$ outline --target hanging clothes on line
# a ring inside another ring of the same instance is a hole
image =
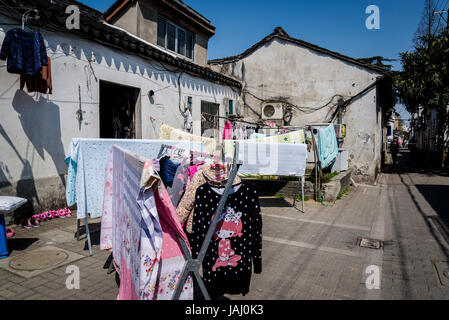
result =
[[[258,196],[254,186],[247,182],[242,182],[234,186],[235,192],[229,195],[203,262],[203,276],[206,287],[212,299],[216,298],[225,294],[241,294],[246,295],[249,291],[253,265],[255,273],[262,273],[262,218]],[[192,251],[192,257],[196,258],[200,250],[223,191],[206,183],[198,188],[195,198],[195,214],[193,218],[191,239]]]
[[[195,198],[195,194],[198,188],[205,183],[209,182],[213,185],[218,187],[222,186],[226,183],[230,173],[229,165],[225,164],[220,164],[216,162],[212,162],[203,166],[200,170],[196,172],[180,202],[176,210],[179,220],[182,224],[186,223],[186,230],[188,234],[192,232],[193,213]],[[242,180],[238,177],[236,177],[233,184],[239,184]]]
[[[161,124],[158,134],[158,139],[163,140],[173,140],[197,142],[202,142],[205,147],[205,151],[211,154],[215,154],[216,148],[216,140],[211,138],[207,138],[190,134],[181,130],[174,128],[164,124]]]
[[[159,164],[160,168],[158,171],[163,179],[163,180],[174,206],[177,206],[188,185],[194,174],[201,164],[202,164],[207,160],[218,160],[218,156],[213,156],[204,152],[199,152],[192,150],[187,150],[166,145],[162,145],[158,157],[160,160]],[[177,167],[176,172],[172,176],[173,170],[169,169],[175,166]],[[166,180],[166,176],[169,176],[173,179]],[[168,163],[169,171],[167,168],[167,162]]]
[[[321,166],[323,169],[328,167],[332,165],[336,159],[338,155],[338,144],[335,131],[333,123],[327,127],[323,129],[318,129],[318,150],[319,158],[321,162]]]
[[[247,126],[243,126],[243,138],[244,140],[248,139],[248,133]]]
[[[28,93],[37,92],[44,94],[52,94],[52,90],[53,88],[52,84],[51,67],[51,59],[47,55],[47,60],[48,64],[47,66],[43,65],[40,72],[35,75],[20,75],[20,89],[23,90],[26,84]]]
[[[238,123],[235,129],[235,133],[234,134],[235,140],[243,140],[245,139],[244,134],[243,126],[239,124]]]
[[[188,149],[183,147],[179,147],[172,145],[162,144],[159,152],[157,156],[158,160],[164,157],[169,157],[172,161],[177,162],[185,163],[195,161],[201,162],[205,159],[211,158],[218,160],[218,156],[214,155],[208,153],[203,151],[199,151],[196,149]],[[195,143],[195,146],[199,145],[199,143]]]
[[[110,191],[108,195],[112,213],[111,221],[102,220],[102,224],[107,223],[111,224],[112,230],[112,246],[114,263],[120,276],[119,300],[167,300],[172,298],[175,289],[186,260],[178,239],[178,234],[187,244],[187,238],[181,227],[177,218],[175,209],[171,203],[165,188],[150,161],[117,146],[113,146],[112,151],[112,165],[110,164],[112,181],[107,181],[106,186],[110,185]],[[193,300],[193,281],[189,277],[183,287],[181,299]]]
[[[171,188],[167,188],[168,191],[173,204],[173,205],[177,207],[180,201],[193,178],[196,172],[201,169],[205,162],[193,162],[187,164],[181,165],[176,172],[175,179]]]
[[[132,149],[134,153],[140,152],[143,157],[147,158],[150,156],[156,158],[151,160],[154,169],[160,173],[159,178],[162,174],[164,163],[157,158],[171,158],[177,161],[183,161],[187,159],[202,159],[208,155],[206,153],[179,147],[173,145],[165,144],[158,140],[147,140],[139,142],[133,139],[130,144],[129,140],[112,140],[112,143],[116,142],[121,144],[128,150]],[[110,145],[109,157],[107,160],[107,164],[104,170],[104,175],[95,172],[96,177],[104,177],[104,192],[102,200],[102,218],[100,248],[102,250],[108,250],[112,248],[112,226],[111,222],[112,216],[112,209],[110,201],[112,192],[112,146],[105,142],[106,146],[102,148],[103,144],[99,141],[94,140],[92,144],[106,152],[106,148]],[[70,177],[76,176],[77,161],[73,163],[69,167],[68,186]],[[69,148],[78,148],[79,144],[71,144]],[[79,151],[72,150],[70,154],[78,154]],[[201,144],[195,143],[197,148],[201,150]],[[185,147],[191,144],[177,144]],[[152,148],[155,143],[154,147],[158,148],[159,152]],[[168,195],[172,199],[173,192]],[[175,177],[174,184],[178,181]],[[90,176],[91,171],[87,172]],[[83,165],[85,163],[79,162]],[[73,181],[70,184],[73,185]],[[76,202],[76,196],[74,202]]]
[[[226,121],[222,137],[224,141],[225,140],[232,140],[233,138],[233,128],[230,121]]]
[[[189,109],[185,112],[184,119],[184,128],[186,131],[187,132],[191,134],[193,133],[193,119],[192,114],[190,109]]]
[[[0,60],[7,60],[7,72],[15,74],[34,76],[40,73],[43,66],[47,66],[48,64],[46,48],[44,39],[41,33],[33,31],[26,31],[19,28],[14,28],[6,33],[0,52]]]
[[[66,189],[66,198],[68,206],[73,206],[76,202],[77,206],[77,219],[84,219],[89,212],[91,218],[96,218],[101,217],[103,213],[102,209],[105,171],[104,169],[108,159],[109,152],[114,144],[118,145],[148,159],[152,159],[156,158],[160,151],[162,145],[170,145],[201,151],[205,147],[199,142],[174,141],[160,140],[143,140],[121,139],[72,139],[69,146],[65,161],[68,166],[68,173]]]

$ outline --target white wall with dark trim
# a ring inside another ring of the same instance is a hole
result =
[[[179,101],[178,74],[165,70],[162,65],[89,40],[80,38],[67,33],[41,30],[47,45],[47,51],[52,63],[53,95],[46,95],[26,92],[19,89],[19,75],[7,73],[5,61],[0,62],[0,195],[12,195],[31,194],[38,199],[42,208],[51,209],[45,204],[60,201],[65,191],[63,177],[67,170],[64,160],[67,149],[72,138],[99,138],[99,89],[101,80],[140,89],[141,129],[143,139],[156,139],[159,127],[162,122],[182,130],[184,124],[184,120],[179,110]],[[199,135],[201,131],[200,109],[202,99],[220,104],[220,113],[224,116],[223,98],[236,99],[239,94],[236,89],[214,83],[192,75],[181,74],[181,100],[185,101],[187,96],[192,96],[193,106],[194,133]],[[0,43],[3,43],[6,32],[15,26],[0,25]],[[81,104],[83,119],[81,123],[77,120],[77,114]],[[34,189],[20,186],[21,181],[30,181],[22,185],[31,184]],[[2,22],[7,23],[15,21],[0,15]],[[150,100],[148,94],[151,89],[156,93]],[[56,189],[58,195],[52,195]],[[38,181],[46,181],[44,185]]]

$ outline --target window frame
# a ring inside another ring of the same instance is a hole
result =
[[[158,15],[157,31],[158,37],[157,45],[175,54],[193,62],[194,58],[195,34],[195,33],[185,29],[185,28],[181,27],[175,23],[168,19],[160,15]],[[175,29],[175,50],[168,49],[168,28],[170,23]],[[159,41],[159,20],[162,19],[165,21],[165,30],[164,46],[162,46],[158,43]],[[179,53],[178,43],[179,35],[178,29],[184,32],[184,39],[185,37],[184,46],[184,54]],[[188,57],[188,45],[189,33],[191,36],[191,57]]]

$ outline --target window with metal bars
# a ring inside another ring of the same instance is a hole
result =
[[[201,123],[201,136],[211,138],[219,138],[219,104],[214,103],[206,101],[201,101],[201,112],[202,116]]]

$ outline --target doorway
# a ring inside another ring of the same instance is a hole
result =
[[[100,138],[105,139],[133,139],[140,138],[140,89],[112,83],[104,81],[100,81]]]

